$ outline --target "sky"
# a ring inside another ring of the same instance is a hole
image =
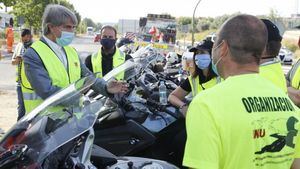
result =
[[[94,22],[109,23],[117,23],[119,19],[139,19],[140,17],[144,17],[149,13],[157,14],[166,13],[176,17],[183,16],[193,16],[193,11],[198,1],[199,0],[69,0],[80,14],[82,18],[86,17],[91,18]],[[254,15],[269,14],[271,9],[275,9],[280,16],[289,16],[297,11],[296,5],[300,10],[300,0],[298,6],[295,0],[201,0],[201,1],[195,13],[195,17],[204,17],[209,16],[213,17],[225,14],[231,14],[236,12],[240,12]]]

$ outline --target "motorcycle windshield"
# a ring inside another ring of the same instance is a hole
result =
[[[95,78],[89,77],[81,79],[47,99],[40,105],[11,128],[1,140],[0,145],[7,148],[14,144],[24,144],[28,146],[28,154],[29,158],[39,163],[43,161],[49,154],[55,151],[59,151],[59,147],[71,141],[76,141],[73,139],[82,134],[91,128],[95,122],[98,113],[103,104],[99,101],[88,101],[84,94],[95,82]],[[12,144],[10,143],[12,139],[14,140]]]
[[[149,67],[149,65],[154,64],[157,62],[163,61],[164,57],[158,50],[154,48],[150,45],[146,46],[139,49],[135,53],[131,54],[132,58],[128,60],[119,66],[115,68],[103,77],[104,80],[108,81],[112,79],[117,79],[117,77],[124,77],[123,80],[127,80],[139,74],[145,69]]]

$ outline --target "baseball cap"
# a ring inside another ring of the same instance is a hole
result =
[[[267,29],[268,33],[268,42],[273,41],[280,41],[282,40],[282,36],[281,36],[278,28],[274,23],[267,19],[261,19],[264,23]]]
[[[193,52],[194,52],[198,50],[205,50],[209,51],[210,54],[213,46],[213,42],[209,40],[203,40],[203,41],[199,43],[196,47],[193,47],[188,51]]]

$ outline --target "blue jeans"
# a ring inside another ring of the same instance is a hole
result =
[[[25,114],[25,110],[23,98],[21,86],[20,84],[17,84],[17,88],[18,104],[18,116],[17,120],[20,120]]]

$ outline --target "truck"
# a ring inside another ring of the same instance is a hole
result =
[[[87,27],[87,31],[86,31],[88,36],[89,34],[90,36],[93,35],[94,31],[94,28],[92,27]]]
[[[138,20],[130,19],[120,19],[118,22],[118,33],[122,35],[124,35],[129,32],[134,33],[138,33],[139,27],[139,22]]]
[[[138,34],[142,41],[149,42],[158,42],[162,43],[175,44],[176,40],[176,22],[175,18],[168,14],[147,14],[147,17],[141,17],[139,23],[139,32]]]

